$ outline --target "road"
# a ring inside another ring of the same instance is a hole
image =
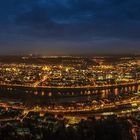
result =
[[[1,88],[2,87],[5,86],[10,88],[11,87],[16,87],[14,88],[18,87],[33,88],[40,88],[44,89],[42,88],[49,89],[74,89],[72,88],[77,89],[85,89],[100,88],[106,88],[117,87],[121,87],[119,86],[123,87],[124,86],[135,85],[137,85],[135,84],[140,85],[140,80],[134,82],[130,82],[118,84],[109,84],[101,86],[95,86],[97,85],[93,86],[88,85],[86,86],[39,86],[39,82],[40,84],[41,82],[46,80],[47,78],[47,76],[43,76],[45,77],[41,80],[36,82],[32,85],[27,85],[13,84],[6,84],[0,83]]]
[[[140,112],[140,97],[136,96],[128,99],[124,99],[119,101],[107,103],[103,103],[96,105],[81,107],[75,108],[77,109],[59,106],[54,108],[50,107],[41,107],[43,108],[38,107],[34,107],[30,108],[26,106],[12,105],[5,103],[0,103],[0,107],[6,108],[7,109],[9,108],[19,110],[23,110],[21,111],[26,112],[25,115],[26,115],[30,112],[37,112],[44,113],[46,112],[54,114],[60,114],[66,116],[85,116],[100,115],[104,116],[115,115],[121,115],[130,113],[135,112]],[[128,105],[131,105],[131,107],[127,108],[124,107]],[[125,108],[120,108],[118,107],[122,106]],[[20,120],[22,119],[24,118],[20,118]],[[2,121],[1,119],[0,121]]]

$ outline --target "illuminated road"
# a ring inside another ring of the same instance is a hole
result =
[[[45,75],[41,80],[34,83],[33,86],[34,87],[38,87],[40,83],[41,83],[47,80],[48,78],[49,77]]]
[[[137,97],[132,97],[128,99],[124,99],[119,101],[103,104],[90,106],[83,107],[79,107],[75,109],[74,108],[62,107],[59,106],[54,108],[50,107],[41,107],[43,108],[38,107],[34,107],[30,108],[25,106],[21,106],[11,105],[5,103],[1,103],[0,106],[0,107],[7,108],[15,109],[19,110],[23,110],[23,112],[26,112],[23,118],[20,117],[17,119],[22,121],[25,116],[30,112],[37,112],[44,113],[46,112],[54,114],[60,114],[66,116],[85,116],[100,115],[104,116],[115,115],[120,115],[129,114],[133,112],[140,112],[140,97],[136,96]],[[119,108],[119,106],[128,106],[126,105],[131,105],[131,107],[127,108]],[[4,120],[0,120],[1,121],[6,121],[5,118]],[[108,110],[110,111],[105,111]]]
[[[130,82],[118,84],[113,84],[109,85],[111,84],[100,86],[89,86],[91,85],[83,86],[37,86],[42,82],[44,81],[49,77],[45,76],[44,77],[42,80],[38,81],[32,85],[27,85],[13,84],[8,84],[0,83],[0,86],[12,87],[16,88],[17,87],[34,88],[40,88],[44,89],[42,88],[49,89],[90,89],[94,88],[92,89],[99,88],[106,88],[117,87],[115,88],[122,86],[122,87],[124,86],[139,85],[140,85],[140,80],[134,82]]]

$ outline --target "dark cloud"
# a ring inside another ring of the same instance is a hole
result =
[[[74,34],[80,37],[90,36],[108,36],[125,37],[125,38],[130,36],[130,38],[140,37],[139,32],[138,21],[139,23],[140,2],[128,0],[128,1],[124,0],[120,1],[120,0],[83,0],[60,0],[62,1],[54,0],[44,0],[40,1],[35,1],[34,4],[31,2],[24,2],[28,5],[27,12],[26,10],[17,15],[15,22],[17,26],[24,27],[25,32],[25,25],[27,28],[27,33],[29,32],[35,34],[35,32],[38,33],[47,38],[50,34],[56,37],[60,38],[60,36],[64,37],[65,36],[72,37]],[[38,31],[34,31],[33,32],[34,28]]]
[[[114,37],[117,41],[121,40],[125,40],[126,45],[127,44],[126,40],[130,40],[133,42],[140,39],[140,1],[136,0],[21,0],[23,1],[15,0],[6,0],[0,3],[0,19],[1,17],[0,26],[0,38],[4,33],[6,38],[10,38],[10,35],[20,39],[22,38],[26,40],[28,38],[38,40],[55,41],[64,40],[69,42],[71,41],[78,42],[75,44],[82,42],[93,42],[101,41],[105,39],[109,41]],[[112,42],[108,43],[111,47]],[[95,43],[97,46],[102,44]]]

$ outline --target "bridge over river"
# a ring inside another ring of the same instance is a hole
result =
[[[125,95],[132,94],[136,93],[140,91],[140,81],[136,81],[134,82],[125,83],[119,84],[110,85],[98,86],[80,86],[64,87],[56,86],[58,87],[50,86],[38,86],[36,87],[27,85],[19,85],[13,84],[15,85],[9,84],[0,84],[0,96],[1,98],[4,97],[20,99],[30,100],[35,99],[39,101],[40,100],[51,102],[56,102],[56,101],[60,102],[83,101],[95,99],[99,99],[110,98],[115,97],[119,95]]]

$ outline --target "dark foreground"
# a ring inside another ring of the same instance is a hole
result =
[[[139,140],[140,138],[140,118],[139,114],[132,114],[126,117],[119,117],[119,118],[115,116],[105,117],[93,117],[83,120],[79,122],[75,120],[75,122],[64,117],[59,115],[57,117],[50,114],[46,114],[42,117],[37,113],[31,112],[21,121],[12,121],[0,122],[0,140]]]

